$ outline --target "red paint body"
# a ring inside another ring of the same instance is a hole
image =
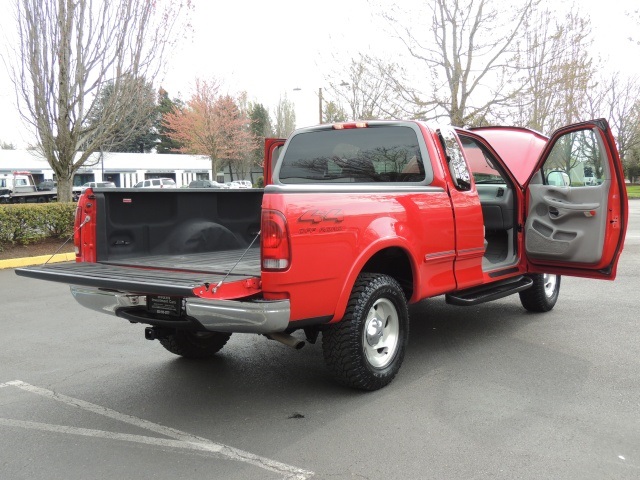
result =
[[[471,180],[469,190],[456,188],[448,164],[448,159],[437,129],[417,122],[427,152],[433,177],[427,188],[351,190],[343,186],[333,190],[325,185],[305,189],[278,183],[277,170],[271,167],[275,152],[279,152],[285,140],[267,140],[265,152],[265,191],[262,203],[262,211],[271,211],[284,220],[284,227],[270,224],[271,240],[265,240],[265,218],[263,214],[263,242],[271,241],[270,248],[278,254],[278,248],[285,248],[284,269],[263,268],[259,279],[228,284],[217,293],[203,287],[194,289],[194,295],[207,298],[236,299],[261,293],[266,300],[290,299],[290,322],[313,319],[336,322],[343,317],[354,283],[361,271],[378,268],[399,268],[412,303],[430,297],[504,280],[525,273],[539,272],[607,279],[614,279],[626,229],[627,205],[620,162],[610,130],[599,126],[613,178],[605,211],[598,213],[608,217],[601,259],[595,264],[579,264],[554,260],[535,260],[527,258],[523,228],[528,214],[529,197],[527,188],[534,174],[541,166],[551,142],[540,134],[525,129],[493,127],[457,132],[481,143],[497,160],[512,185],[516,209],[514,213],[516,261],[501,273],[483,271],[483,256],[485,252],[485,230],[481,203],[476,184]],[[90,188],[79,201],[79,222],[89,215],[88,223],[76,237],[76,245],[81,247],[77,261],[95,262],[96,215]],[[284,246],[277,241],[280,233],[288,243]],[[586,125],[582,124],[563,130],[560,134]],[[268,252],[263,251],[263,263]],[[305,130],[311,133],[319,128]]]

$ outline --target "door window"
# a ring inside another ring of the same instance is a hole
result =
[[[601,137],[592,128],[568,133],[558,138],[551,151],[543,167],[543,176],[545,185],[580,187],[592,187],[601,185],[608,176],[608,164],[601,141]]]

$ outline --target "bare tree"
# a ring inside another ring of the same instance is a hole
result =
[[[296,129],[296,120],[295,111],[293,103],[289,100],[285,94],[284,98],[280,98],[275,111],[275,117],[274,128],[276,137],[281,138],[287,138],[292,131]]]
[[[432,21],[424,26],[412,21],[410,26],[400,18],[390,14],[388,18],[413,58],[422,63],[421,77],[432,88],[426,92],[422,89],[404,87],[405,96],[411,99],[420,117],[429,119],[447,116],[453,125],[461,126],[484,121],[489,115],[497,115],[503,107],[511,105],[523,86],[516,81],[520,66],[519,43],[528,21],[540,0],[527,0],[505,7],[494,0],[433,0],[426,3],[425,12],[414,12],[413,19],[426,18]]]
[[[615,137],[619,153],[626,171],[632,161],[631,152],[640,148],[640,78],[636,76],[630,77],[624,77],[618,72],[602,76],[598,84],[598,88],[590,91],[587,100],[588,108],[585,113],[592,118],[601,117],[608,119]]]
[[[158,71],[164,52],[182,11],[189,8],[190,3],[156,0],[14,0],[18,39],[13,62],[10,69],[23,119],[34,128],[38,141],[38,149],[48,161],[57,177],[59,201],[70,201],[73,175],[85,162],[113,133],[121,118],[130,118],[135,115],[135,102],[130,101],[140,83],[130,80],[143,78],[150,81]],[[102,88],[109,82],[113,84],[112,99],[103,109],[99,128],[89,122],[88,115],[94,108]]]
[[[591,30],[589,19],[582,16],[573,8],[559,22],[549,10],[541,12],[533,18],[531,24],[527,25],[524,46],[522,76],[525,87],[518,97],[516,123],[544,133],[549,133],[563,125],[578,121],[583,113],[588,92],[594,85],[593,79],[595,72],[592,59],[589,53]]]
[[[352,58],[347,70],[341,68],[330,76],[329,83],[329,91],[332,97],[337,99],[336,109],[341,111],[341,105],[346,104],[350,111],[351,120],[363,119],[394,119],[413,115],[407,109],[408,101],[403,96],[404,91],[400,86],[405,75],[398,63],[388,62],[366,54],[360,53],[357,58]]]

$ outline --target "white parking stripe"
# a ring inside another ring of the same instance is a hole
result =
[[[186,442],[179,440],[174,440],[161,438],[111,432],[99,430],[49,424],[3,418],[0,418],[0,426],[18,427],[35,430],[78,435],[90,437],[118,440],[167,447],[198,450],[213,452],[218,453],[219,449],[209,445]]]
[[[315,473],[246,452],[226,445],[216,443],[204,438],[118,412],[95,404],[61,394],[17,380],[0,384],[0,387],[11,386],[57,401],[72,407],[78,408],[166,436],[176,440],[169,440],[144,436],[121,434],[94,430],[5,419],[0,419],[0,425],[17,426],[28,428],[104,438],[109,438],[158,445],[171,446],[215,453],[222,455],[230,459],[254,465],[266,470],[281,474],[285,479],[306,480]]]

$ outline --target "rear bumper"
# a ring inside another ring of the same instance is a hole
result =
[[[212,331],[236,333],[272,333],[285,331],[289,323],[290,313],[290,305],[288,300],[270,301],[246,301],[214,300],[198,298],[185,298],[183,306],[188,321],[178,320],[171,322],[161,319],[155,320],[147,314],[136,315],[136,312],[143,312],[146,307],[146,296],[72,285],[70,289],[73,296],[79,304],[92,310],[117,316],[122,316],[132,321],[139,321],[139,323],[183,325],[195,324],[205,330]],[[118,312],[127,312],[126,317]]]

